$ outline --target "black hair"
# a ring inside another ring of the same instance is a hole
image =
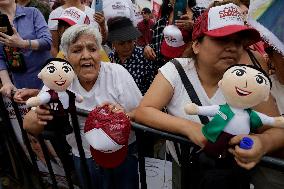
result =
[[[267,54],[270,55],[273,53],[274,49],[272,46],[266,46],[268,47],[264,47],[266,48],[264,49]]]
[[[225,72],[230,69],[234,67],[245,67],[243,66],[248,67],[254,69],[262,73],[268,80],[270,84],[270,90],[272,87],[272,82],[269,76],[265,71],[266,70],[264,70],[260,67],[253,65],[239,64],[235,64],[230,66],[225,70]]]
[[[66,60],[61,58],[51,58],[49,59],[45,62],[46,63],[42,65],[41,69],[42,69],[51,62],[54,61],[64,62],[71,66],[73,70],[74,70],[73,66]]]
[[[188,0],[187,4],[188,2],[188,7],[191,8],[195,6],[196,6],[196,0]]]
[[[62,20],[58,20],[58,27],[64,27],[62,26],[70,27],[71,25],[67,22]]]
[[[170,15],[169,14],[173,11],[173,7],[170,5],[170,1],[168,0],[163,0],[163,3],[162,3],[160,11],[161,11],[161,17],[165,17]]]
[[[151,14],[151,10],[149,8],[145,7],[142,9],[142,12],[149,14]]]

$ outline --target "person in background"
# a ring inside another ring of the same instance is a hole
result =
[[[191,45],[191,33],[187,31],[183,30],[181,31],[177,26],[173,25],[169,25],[164,28],[163,33],[164,38],[161,45],[161,53],[166,61],[168,61],[174,58],[185,57],[191,57],[187,55],[189,54],[184,54],[185,50],[188,45],[189,42]]]
[[[44,1],[40,0],[17,0],[17,4],[18,4],[22,6],[29,7],[34,7],[40,10],[40,11],[43,15],[45,19],[46,22],[48,22],[48,19],[51,12],[51,8],[50,8],[49,4]]]
[[[48,182],[45,185],[51,187],[50,176],[47,165],[42,148],[38,139],[30,134],[28,134],[28,138],[31,145],[32,150],[35,154],[37,166],[38,166],[44,180],[44,181]],[[47,148],[47,151],[50,158],[50,162],[55,175],[55,177],[59,187],[66,188],[68,187],[65,175],[62,164],[61,164],[60,160],[57,155],[52,146],[48,141],[44,141]]]
[[[150,43],[152,39],[152,29],[154,25],[154,21],[151,18],[151,11],[150,9],[145,7],[146,8],[143,8],[141,12],[143,18],[144,19],[137,24],[137,28],[141,33],[142,35],[138,38],[137,43],[137,45],[143,47],[149,44],[151,44]]]
[[[142,47],[136,46],[135,41],[141,34],[133,25],[130,19],[126,17],[115,17],[108,20],[108,25],[109,31],[108,38],[111,43],[114,50],[109,54],[109,59],[110,57],[111,62],[119,64],[126,68],[133,78],[138,87],[143,95],[146,93],[152,82],[154,78],[156,73],[156,69],[154,66],[153,62],[147,59],[143,55],[143,51]],[[145,151],[144,152],[150,156],[153,155],[154,149],[153,147],[154,141],[153,137],[146,136],[143,140],[145,141],[144,146]]]
[[[65,31],[61,39],[61,43],[62,49],[66,58],[72,65],[77,76],[69,88],[72,91],[83,96],[84,100],[80,103],[76,103],[76,107],[87,111],[91,111],[97,106],[107,103],[113,112],[126,112],[130,119],[134,122],[134,112],[142,96],[138,88],[133,79],[126,69],[121,66],[122,65],[101,62],[99,52],[101,45],[102,38],[100,33],[97,29],[90,25],[73,25]],[[85,117],[79,117],[79,121],[81,132],[81,136],[89,171],[91,175],[92,188],[104,188],[102,189],[125,188],[138,189],[138,163],[136,151],[135,136],[134,132],[131,132],[128,144],[128,155],[124,162],[116,168],[108,169],[98,168],[91,156],[90,147],[86,140],[84,132]],[[53,119],[48,110],[39,107],[34,110],[29,111],[24,118],[24,127],[27,131],[36,135],[42,132],[47,120]],[[80,162],[80,157],[75,139],[74,132],[65,137],[72,148],[73,157],[76,171],[82,188],[86,188]]]
[[[154,78],[155,74],[155,69],[152,61],[144,58],[143,53],[143,49],[135,45],[135,41],[141,34],[133,25],[132,21],[126,17],[115,17],[108,20],[108,27],[109,31],[108,36],[108,40],[112,43],[113,51],[109,55],[111,62],[119,64],[126,68],[132,76],[143,96],[146,93]]]
[[[66,29],[73,25],[78,24],[82,25],[83,24],[89,24],[89,19],[87,15],[82,11],[79,9],[75,7],[68,7],[70,8],[66,8],[62,13],[60,17],[52,19],[54,20],[58,20],[58,34],[61,39],[62,35]],[[109,62],[109,59],[107,55],[103,49],[100,50],[101,60],[104,62]],[[64,55],[62,51],[59,51],[56,57],[65,59]]]
[[[52,11],[49,16],[48,22],[48,26],[50,31],[52,35],[52,46],[51,53],[53,57],[56,57],[57,53],[58,53],[59,49],[60,40],[58,30],[58,21],[52,19],[56,18],[60,17],[60,16],[64,10],[65,9],[71,7],[75,7],[79,9],[84,12],[88,16],[89,20],[89,23],[95,25],[95,27],[98,27],[98,23],[94,20],[95,11],[89,7],[82,4],[80,0],[65,0],[65,1],[64,5],[61,6]],[[104,26],[105,25],[101,26],[104,27]]]
[[[255,30],[244,25],[244,21],[239,20],[241,13],[235,4],[229,4],[213,7],[203,13],[194,24],[192,35],[192,47],[194,55],[193,58],[182,59],[178,59],[192,84],[202,105],[224,104],[225,100],[218,86],[218,83],[226,69],[231,65],[239,63],[243,48],[257,42],[260,38],[259,33]],[[193,142],[199,146],[204,147],[204,137],[201,131],[201,125],[198,116],[185,115],[184,106],[187,102],[191,102],[178,73],[174,65],[170,61],[167,64],[160,68],[158,73],[149,89],[143,98],[135,114],[135,120],[140,123],[148,125],[151,127],[186,136]],[[210,174],[213,170],[214,174],[208,179],[197,175],[195,182],[188,184],[198,184],[193,187],[197,189],[201,185],[211,189],[214,182],[214,188],[236,188],[249,187],[244,169],[236,175],[228,174],[224,177],[219,177],[222,171],[229,173],[232,168],[232,164],[227,166],[225,162],[216,163],[213,167],[208,166],[208,161],[199,161],[205,169],[202,175]],[[254,145],[252,149],[242,153],[252,156],[250,161],[259,161],[262,155],[284,146],[283,135],[284,137],[284,129],[273,128],[267,130],[260,134],[250,136],[254,141]],[[271,115],[280,116],[271,98],[267,101],[254,109]],[[239,13],[229,19],[218,17],[219,12],[229,9],[237,10]],[[235,149],[229,149],[237,161],[239,166],[248,168],[238,160],[239,157]],[[242,136],[236,136],[229,142],[234,145],[238,145]],[[166,105],[168,114],[161,111]],[[232,24],[237,26],[230,30]],[[212,22],[208,22],[209,18]]]
[[[272,86],[271,93],[274,98],[277,105],[279,111],[282,116],[284,116],[284,97],[283,99],[284,91],[284,55],[283,55],[272,47],[267,44],[265,50],[269,57],[269,61],[268,62],[271,74],[270,78],[272,82]],[[280,189],[284,188],[284,173],[283,171],[264,166],[259,165],[253,170],[252,175],[252,184],[254,185],[254,189],[267,189],[265,188],[274,189]],[[269,155],[273,157],[284,159],[284,147],[279,150]]]
[[[161,45],[163,38],[163,30],[167,25],[171,25],[174,24],[180,28],[180,29],[190,31],[192,28],[193,21],[203,12],[205,8],[196,7],[196,1],[194,0],[189,0],[186,7],[186,13],[180,17],[180,19],[175,21],[175,23],[173,23],[174,13],[173,9],[176,0],[163,0],[163,4],[161,6],[161,17],[156,23],[153,28],[153,36],[150,44],[144,47],[144,56],[148,59],[155,61],[155,64],[159,67],[163,66],[166,63],[163,58],[160,51],[161,49]]]
[[[104,15],[106,22],[111,18],[119,16],[123,16],[129,18],[134,23],[135,16],[133,6],[133,4],[131,0],[101,0],[103,5],[102,12]],[[93,0],[92,3],[91,8],[95,10],[96,6],[96,1],[98,0]]]
[[[23,88],[33,88],[40,89],[43,85],[41,80],[36,77],[45,61],[51,57],[49,50],[51,49],[51,42],[52,44],[51,35],[43,16],[38,9],[31,7],[23,7],[16,4],[14,0],[4,0],[0,2],[0,12],[7,15],[11,25],[13,26],[13,35],[9,36],[4,33],[0,32],[0,76],[3,86],[0,90],[5,96],[11,96],[12,91]],[[12,82],[9,76],[7,69],[13,70],[17,70],[17,72],[12,71]]]
[[[274,73],[270,76],[273,84],[271,93],[275,99],[279,110],[282,116],[283,114],[284,116],[284,98],[282,98],[284,94],[284,55],[280,53],[272,47],[268,47],[266,48],[266,52],[268,55],[270,60],[268,64],[272,64],[268,66],[270,67],[268,68],[273,69],[271,73]]]

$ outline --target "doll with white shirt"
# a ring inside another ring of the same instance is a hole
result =
[[[63,59],[53,58],[48,60],[43,68],[37,76],[43,81],[44,85],[40,92],[37,96],[29,98],[25,104],[29,107],[34,107],[46,104],[49,106],[49,110],[53,116],[53,118],[45,127],[46,130],[64,132],[62,133],[68,134],[72,132],[72,129],[69,120],[69,113],[75,112],[75,102],[83,102],[83,97],[68,90],[68,88],[74,79],[75,75],[72,65],[67,61]]]
[[[218,85],[222,92],[227,103],[222,105],[202,106],[198,106],[194,103],[190,103],[185,106],[186,113],[192,115],[202,115],[214,118],[209,123],[203,126],[202,131],[207,140],[204,150],[207,154],[219,158],[225,156],[229,145],[229,141],[233,136],[243,134],[248,134],[252,131],[264,125],[268,125],[278,127],[284,127],[284,117],[271,117],[253,110],[251,108],[259,104],[264,101],[268,100],[270,94],[270,90],[272,86],[271,82],[267,74],[261,69],[254,66],[246,65],[233,65],[227,69],[222,78],[219,82]]]

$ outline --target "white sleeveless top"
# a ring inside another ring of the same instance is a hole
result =
[[[196,122],[200,122],[200,121],[197,115],[187,115],[184,110],[184,106],[191,101],[178,73],[173,63],[169,62],[159,69],[163,75],[169,82],[174,89],[174,93],[172,98],[167,107],[169,114],[179,117],[185,118]],[[202,86],[195,68],[194,61],[193,59],[185,58],[176,58],[181,64],[186,74],[193,86],[198,96],[200,101],[203,106],[214,105],[218,105],[226,103],[226,102],[220,89],[218,89],[212,98],[209,98],[206,93]]]

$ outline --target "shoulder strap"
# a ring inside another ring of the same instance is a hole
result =
[[[189,147],[188,145],[184,144],[180,144],[180,148],[178,147],[176,143],[174,143],[176,152],[178,159],[181,164],[184,173],[190,171],[190,163],[193,156],[197,156],[198,152],[200,152],[200,148],[195,146]],[[175,66],[179,74],[183,84],[192,102],[200,106],[202,105],[191,83],[186,74],[179,61],[175,59],[170,60]],[[198,115],[200,120],[202,124],[206,125],[209,121],[208,117],[204,116]],[[181,176],[183,177],[187,177],[187,173]]]
[[[171,61],[175,66],[179,74],[185,88],[192,102],[198,105],[198,106],[202,106],[202,105],[196,93],[196,92],[193,87],[184,70],[178,60],[174,59],[171,60]],[[206,124],[210,121],[209,120],[207,116],[198,115],[200,119],[201,123],[205,125]]]
[[[247,52],[254,66],[259,67],[257,68],[262,68],[259,62],[255,56],[251,51],[250,49],[246,49]]]

